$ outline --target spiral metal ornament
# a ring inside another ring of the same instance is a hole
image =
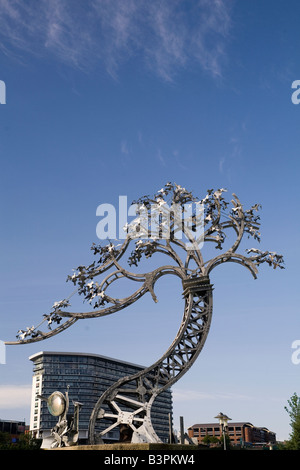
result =
[[[172,274],[180,278],[183,292],[184,312],[179,329],[172,343],[163,356],[150,366],[135,374],[121,378],[100,396],[91,414],[89,428],[89,440],[91,444],[102,442],[109,431],[118,426],[127,428],[130,432],[132,442],[160,442],[151,422],[151,407],[158,395],[178,381],[192,365],[203,348],[211,323],[213,303],[212,295],[213,287],[210,281],[210,273],[218,265],[232,261],[245,266],[256,279],[259,264],[266,263],[274,268],[283,268],[283,256],[276,253],[253,248],[246,250],[246,254],[236,253],[245,234],[260,242],[260,218],[258,214],[260,207],[257,203],[246,211],[234,193],[231,205],[223,198],[224,189],[208,191],[206,196],[199,200],[184,188],[176,184],[168,183],[152,197],[146,196],[136,201],[138,217],[126,228],[127,234],[124,242],[116,246],[111,242],[104,246],[93,244],[92,250],[98,259],[88,266],[79,266],[68,279],[76,286],[76,291],[93,306],[93,310],[85,312],[72,312],[65,310],[70,304],[69,299],[54,303],[52,312],[44,316],[43,322],[47,322],[50,331],[42,332],[39,325],[18,331],[18,340],[7,344],[23,344],[43,340],[62,331],[81,319],[105,316],[125,308],[134,303],[149,292],[156,303],[155,284],[163,276]],[[171,263],[145,273],[134,273],[120,263],[133,242],[135,246],[127,261],[128,266],[138,266],[142,257],[149,258],[157,254],[169,256]],[[109,288],[122,279],[126,279],[139,283],[139,287],[133,294],[121,299],[109,295]],[[205,261],[201,248],[210,242],[222,253]],[[232,231],[234,240],[230,247],[224,251],[227,231]],[[60,325],[52,330],[52,322]],[[153,232],[153,219],[157,222]]]

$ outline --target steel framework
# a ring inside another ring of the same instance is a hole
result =
[[[153,301],[158,302],[153,288],[160,277],[171,274],[181,278],[184,302],[184,312],[181,324],[172,344],[158,361],[136,374],[124,377],[108,388],[98,400],[90,417],[89,440],[91,444],[101,443],[109,431],[121,425],[131,431],[131,442],[156,442],[160,441],[152,425],[151,418],[151,407],[157,396],[176,382],[186,373],[198,356],[206,340],[211,323],[213,303],[212,295],[213,287],[210,281],[210,273],[218,265],[228,262],[238,263],[249,269],[255,279],[260,264],[265,262],[271,266],[283,268],[283,256],[273,252],[263,251],[253,248],[246,251],[245,255],[237,253],[244,234],[260,241],[260,218],[257,213],[260,207],[257,203],[245,211],[237,196],[233,193],[232,206],[228,211],[229,204],[223,197],[224,189],[208,191],[204,199],[198,200],[187,190],[176,184],[168,183],[152,197],[146,196],[136,201],[139,216],[126,229],[126,238],[122,244],[116,246],[111,242],[104,246],[94,244],[91,249],[99,259],[88,266],[79,266],[68,279],[75,284],[77,292],[93,305],[93,310],[86,312],[69,312],[64,309],[70,305],[69,299],[55,303],[51,312],[44,316],[43,322],[48,322],[49,332],[40,331],[40,325],[19,331],[16,340],[5,344],[21,344],[43,340],[64,330],[80,319],[105,316],[125,308],[132,304],[148,292],[152,295]],[[165,265],[146,273],[136,273],[130,271],[121,265],[121,259],[128,250],[130,243],[135,243],[135,247],[129,256],[128,264],[137,266],[143,256],[150,258],[156,253],[165,254],[171,258],[172,264]],[[140,283],[140,287],[130,296],[120,299],[108,295],[108,287],[123,278]],[[210,242],[223,252],[205,261],[201,250]],[[225,251],[226,234],[229,229],[233,230],[233,242]],[[153,232],[153,213],[158,221]],[[93,281],[101,275],[105,275],[101,282]],[[51,329],[52,323],[56,323],[58,327]],[[183,214],[188,214],[183,222]],[[165,232],[169,236],[161,236]]]

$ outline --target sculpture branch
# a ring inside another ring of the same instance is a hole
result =
[[[19,330],[17,334],[18,341],[6,344],[22,344],[47,338],[62,331],[73,324],[69,319],[85,318],[108,315],[124,308],[136,301],[149,291],[155,301],[154,284],[160,276],[173,271],[183,279],[195,276],[207,276],[217,266],[225,262],[234,262],[244,265],[256,278],[259,265],[266,262],[269,266],[283,268],[283,256],[273,252],[263,251],[254,248],[247,250],[248,256],[236,253],[245,234],[260,242],[260,218],[257,213],[261,206],[256,204],[246,211],[237,196],[233,193],[232,206],[229,211],[229,204],[224,197],[225,189],[209,190],[204,198],[200,200],[189,191],[176,184],[168,183],[153,196],[144,196],[133,203],[137,205],[137,217],[127,228],[127,237],[122,244],[109,242],[105,245],[92,245],[91,249],[96,259],[91,264],[78,266],[66,280],[74,284],[76,290],[70,297],[76,293],[83,296],[84,300],[94,307],[92,312],[68,312],[64,309],[69,306],[69,299],[54,304],[52,311],[44,316],[42,322],[38,325]],[[156,254],[168,256],[175,264],[147,273],[133,273],[120,264],[131,243],[136,243],[127,261],[128,266],[138,267],[143,257],[147,259]],[[119,299],[110,296],[107,291],[110,286],[123,278],[143,284],[132,295]],[[215,244],[215,248],[222,251],[229,229],[235,233],[235,240],[230,248],[210,260],[204,260],[200,245],[209,242]],[[49,332],[41,332],[40,326],[46,322]],[[192,258],[196,264],[196,269],[188,269]],[[184,260],[178,252],[178,247],[182,253],[187,252]],[[106,275],[102,281],[98,282],[98,277]],[[60,325],[66,317],[66,323]],[[59,325],[52,330],[54,324]],[[113,273],[108,272],[114,268]]]
[[[69,298],[54,304],[51,312],[45,315],[38,327],[32,326],[18,332],[16,341],[5,344],[22,344],[42,340],[59,333],[81,319],[105,316],[124,309],[149,292],[156,303],[155,285],[162,276],[176,275],[182,282],[184,302],[184,314],[176,336],[164,355],[152,365],[133,375],[120,378],[99,397],[90,417],[89,432],[89,443],[102,442],[102,437],[118,425],[125,424],[131,428],[133,442],[160,442],[151,422],[151,407],[157,396],[181,378],[197,358],[207,338],[212,316],[212,288],[209,277],[214,267],[227,262],[234,262],[247,268],[256,279],[260,264],[266,263],[274,268],[284,268],[283,256],[274,252],[264,251],[253,248],[246,250],[246,255],[237,252],[245,234],[260,242],[260,219],[257,213],[260,207],[257,203],[248,210],[244,209],[237,196],[233,193],[232,208],[228,211],[229,204],[223,196],[225,189],[207,191],[207,195],[200,201],[184,188],[175,184],[168,183],[152,197],[145,196],[137,201],[137,218],[127,228],[127,237],[122,244],[110,242],[104,246],[93,244],[91,248],[97,259],[87,266],[81,265],[67,279],[77,288]],[[133,266],[139,267],[143,258],[148,259],[155,255],[167,256],[170,263],[146,272],[133,272],[128,269]],[[140,284],[132,294],[118,299],[109,293],[109,288],[123,279]],[[71,312],[64,310],[70,306],[69,300],[76,292],[94,308],[86,312]],[[205,261],[201,247],[210,241],[221,253]],[[225,250],[224,245],[229,231],[235,238],[229,249]],[[135,244],[125,267],[123,261],[131,242]],[[40,326],[47,322],[49,332],[41,332]],[[103,424],[101,432],[97,431],[100,420]],[[194,268],[189,268],[192,260],[196,262]],[[56,328],[52,329],[52,324],[58,324]]]

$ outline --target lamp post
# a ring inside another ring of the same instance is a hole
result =
[[[219,423],[221,427],[222,431],[224,446],[224,450],[226,450],[226,442],[225,433],[227,426],[228,420],[232,420],[228,416],[220,412],[215,418],[219,419]]]

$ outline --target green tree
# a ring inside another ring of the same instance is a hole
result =
[[[0,432],[0,450],[8,449],[9,448],[11,443],[11,439],[9,434],[5,432]]]
[[[219,443],[219,439],[218,438],[214,436],[206,435],[202,440],[202,442],[208,445],[210,444],[214,444]]]
[[[16,445],[16,450],[26,450],[24,449],[31,450],[37,450],[39,449],[41,444],[41,440],[36,439],[31,437],[31,435],[29,434],[21,434],[19,438],[18,442]]]
[[[13,442],[9,433],[0,432],[0,450],[37,450],[39,449],[41,444],[41,440],[38,440],[31,437],[30,434],[20,434],[17,442]]]
[[[290,424],[292,429],[292,431],[290,435],[290,439],[287,444],[286,448],[290,450],[300,450],[300,398],[295,392],[288,401],[288,406],[285,407],[285,409],[289,415],[291,420]]]

